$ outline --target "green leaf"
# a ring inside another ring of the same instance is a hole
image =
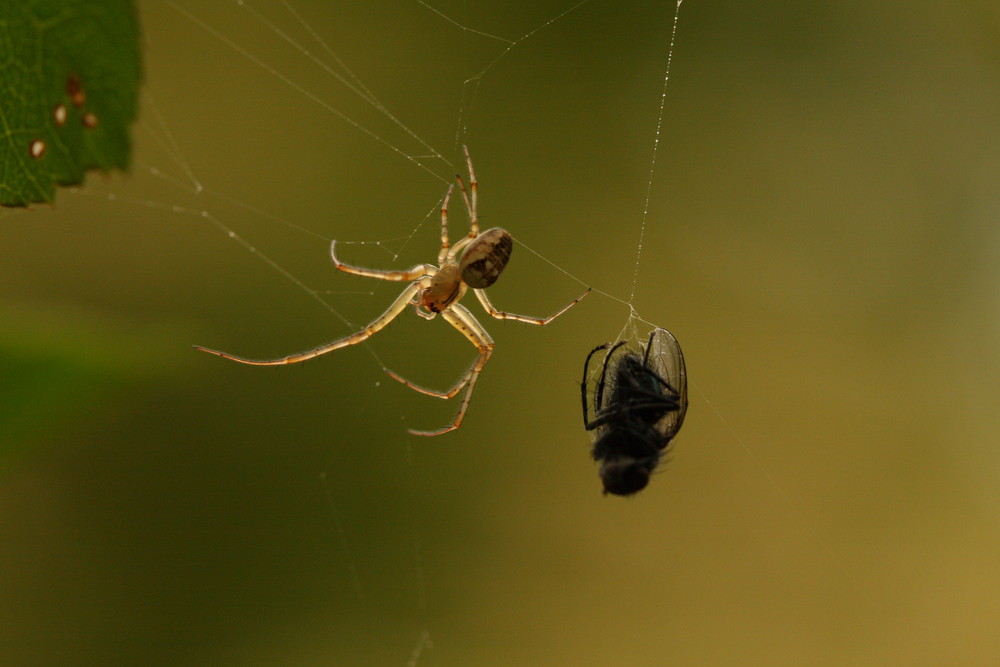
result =
[[[132,0],[0,0],[0,205],[17,206],[54,200],[56,186],[81,184],[86,170],[97,168],[104,171],[128,168],[130,155],[129,125],[135,118],[140,69],[137,19]]]

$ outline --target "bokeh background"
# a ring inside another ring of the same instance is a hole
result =
[[[639,315],[674,332],[684,346],[692,404],[669,465],[637,499],[603,498],[579,415],[578,380],[587,350],[620,334],[630,311],[621,301],[596,293],[548,328],[482,319],[498,343],[461,430],[436,439],[412,438],[404,429],[443,426],[456,408],[386,380],[376,359],[423,384],[446,387],[475,353],[449,326],[406,315],[370,343],[288,368],[251,368],[194,352],[193,343],[257,357],[280,356],[344,335],[382,311],[399,287],[334,273],[326,253],[330,238],[381,243],[344,246],[344,257],[366,266],[404,266],[436,257],[435,207],[469,143],[480,179],[483,224],[508,227],[521,245],[492,295],[499,307],[527,314],[549,313],[589,285],[626,301],[631,290],[674,10],[672,3],[592,0],[553,22],[572,2],[430,3],[296,1],[293,6],[398,119],[451,161],[404,158],[429,152],[237,3],[140,2],[145,43],[145,87],[131,175],[96,176],[51,206],[0,212],[0,635],[4,664],[499,664],[995,664],[1000,658],[1000,267],[1000,11],[994,1],[683,3],[634,299]],[[304,44],[309,35],[279,3],[247,4]],[[475,30],[520,42],[490,66],[508,45],[448,23],[434,9]],[[332,305],[330,310],[267,263],[261,253]],[[309,52],[333,61],[314,41]]]

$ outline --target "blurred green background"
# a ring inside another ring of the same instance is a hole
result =
[[[408,313],[370,342],[299,366],[255,369],[194,352],[195,343],[254,357],[282,356],[343,335],[379,314],[400,288],[333,272],[326,253],[330,238],[381,244],[343,246],[345,260],[383,268],[433,260],[438,242],[433,210],[469,143],[480,180],[482,223],[510,228],[520,246],[492,296],[498,308],[545,315],[575,296],[585,283],[623,300],[630,294],[674,9],[672,3],[591,1],[548,25],[573,2],[429,3],[467,27],[513,40],[543,25],[475,79],[508,45],[456,27],[420,3],[296,1],[293,6],[398,119],[451,161],[404,158],[429,152],[237,3],[144,2],[145,84],[133,174],[91,177],[81,192],[61,192],[56,205],[0,212],[0,639],[5,664],[594,664],[995,664],[1000,657],[1000,435],[997,344],[1000,331],[1000,11],[995,2],[684,3],[681,13],[634,304],[642,318],[674,331],[687,357],[692,404],[669,465],[638,498],[603,498],[581,422],[577,384],[586,352],[622,331],[628,307],[598,293],[544,329],[481,318],[498,343],[461,430],[437,439],[412,438],[404,429],[443,426],[458,406],[417,394],[386,379],[377,360],[423,385],[447,386],[475,356],[471,346],[442,321],[426,322]],[[304,44],[310,36],[278,2],[249,6]],[[331,304],[332,312],[222,230],[231,230]],[[332,60],[314,41],[309,53]]]

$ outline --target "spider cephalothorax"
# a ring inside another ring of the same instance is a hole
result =
[[[430,284],[422,290],[419,296],[419,305],[434,314],[444,311],[463,296],[466,290],[466,286],[461,279],[459,266],[454,264],[447,264],[439,269],[430,280]]]
[[[508,263],[512,251],[513,241],[510,233],[501,228],[491,228],[472,239],[465,248],[460,263],[449,262],[442,265],[433,276],[430,285],[420,294],[420,305],[433,313],[439,313],[463,296],[467,288],[483,289],[494,284]]]
[[[465,387],[465,393],[458,411],[449,425],[433,431],[410,430],[412,434],[430,436],[442,434],[458,428],[464,419],[478,377],[492,353],[494,341],[469,310],[458,302],[470,287],[487,313],[496,319],[509,319],[536,325],[547,325],[582,299],[590,289],[550,316],[543,319],[496,310],[483,290],[495,283],[508,263],[513,245],[512,236],[505,229],[493,228],[480,233],[477,215],[478,186],[468,149],[463,147],[470,180],[468,192],[460,175],[456,177],[470,220],[469,233],[451,246],[448,235],[448,206],[454,185],[450,186],[441,206],[441,242],[437,265],[419,264],[407,270],[391,271],[358,267],[341,262],[336,255],[336,241],[331,243],[331,257],[337,269],[350,274],[384,280],[410,283],[385,312],[360,331],[312,349],[273,360],[253,360],[198,346],[196,348],[240,363],[255,365],[280,365],[298,363],[338,349],[363,342],[386,326],[411,305],[423,319],[432,319],[439,315],[464,335],[479,350],[479,356],[467,372],[448,391],[438,391],[421,387],[386,369],[390,376],[416,391],[442,398],[453,398]]]

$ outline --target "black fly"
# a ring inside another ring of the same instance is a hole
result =
[[[602,344],[591,351],[586,360],[581,388],[585,429],[596,432],[592,453],[593,458],[599,463],[605,493],[632,495],[645,487],[671,441],[681,428],[687,408],[687,385],[684,358],[678,342],[668,330],[657,328],[652,331],[644,351],[626,348],[626,341]],[[588,389],[589,367],[592,358],[599,350],[607,350],[600,375],[593,390],[593,419],[589,413]]]

